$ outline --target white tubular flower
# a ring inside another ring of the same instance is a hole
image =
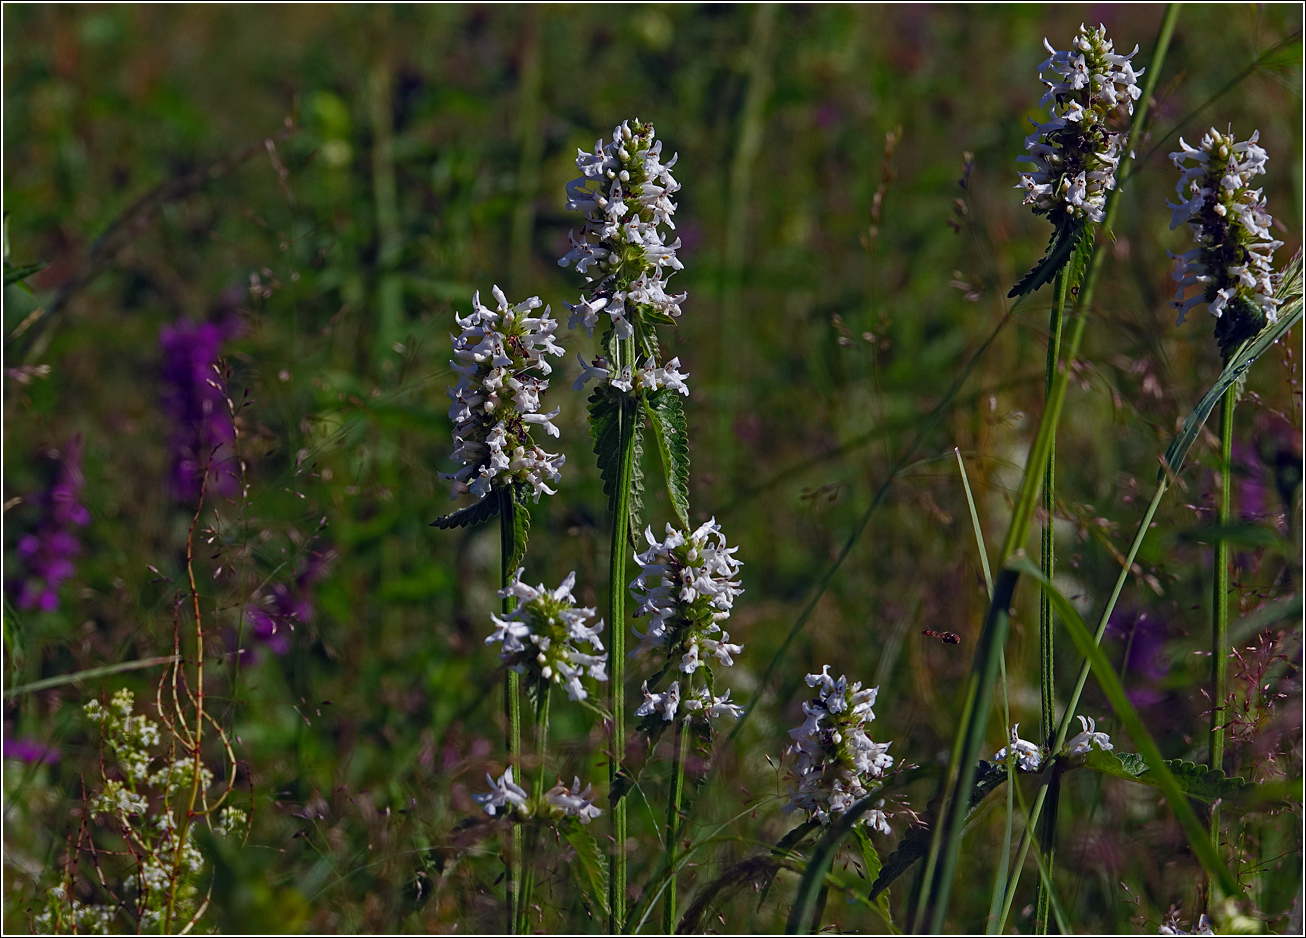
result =
[[[1114,748],[1107,733],[1096,732],[1094,718],[1081,715],[1077,717],[1081,723],[1083,731],[1067,742],[1065,751],[1070,755],[1081,755],[1090,753],[1095,746],[1105,751],[1109,751]]]
[[[542,584],[533,588],[520,580],[525,568],[518,568],[510,584],[498,593],[501,598],[517,597],[517,607],[505,616],[491,615],[495,628],[485,644],[502,643],[500,659],[520,674],[528,674],[534,679],[563,685],[572,701],[587,699],[588,694],[580,679],[585,676],[600,681],[607,681],[606,665],[607,659],[601,637],[604,624],[602,618],[592,625],[586,624],[597,614],[593,607],[577,607],[572,590],[575,583],[575,572],[570,573],[558,588],[550,591]],[[582,645],[588,645],[593,653],[580,650]]]
[[[648,689],[648,682],[644,681],[641,688],[645,701],[634,711],[637,717],[647,716],[655,713],[661,715],[664,721],[669,722],[674,721],[680,702],[680,687],[678,681],[673,681],[665,693],[651,693]]]
[[[515,809],[519,811],[525,809],[528,798],[527,792],[513,782],[513,766],[508,766],[504,774],[497,781],[487,772],[486,779],[491,787],[489,792],[473,795],[473,800],[480,804],[489,816],[496,816],[499,812],[510,813]]]
[[[1046,38],[1043,44],[1051,56],[1040,66],[1040,77],[1047,89],[1039,104],[1050,108],[1049,120],[1035,124],[1035,132],[1026,139],[1027,155],[1018,159],[1032,164],[1032,170],[1022,173],[1018,187],[1026,190],[1025,204],[1031,205],[1036,214],[1048,214],[1055,223],[1065,219],[1099,222],[1103,220],[1106,193],[1115,187],[1115,173],[1121,153],[1121,133],[1107,128],[1109,118],[1121,112],[1132,116],[1134,102],[1142,95],[1136,80],[1146,69],[1135,71],[1130,61],[1138,49],[1126,55],[1116,54],[1103,26],[1088,31],[1082,24],[1070,50],[1057,52]]]
[[[743,714],[744,708],[730,702],[730,691],[719,697],[714,696],[706,687],[702,687],[692,696],[685,699],[682,704],[687,719],[694,713],[704,712],[710,719],[715,719],[721,716],[729,716],[738,720]]]
[[[456,320],[463,333],[454,338],[453,370],[460,375],[458,384],[447,392],[452,402],[449,414],[454,423],[454,450],[450,458],[463,468],[441,476],[452,483],[453,498],[468,493],[484,499],[494,489],[516,481],[530,486],[537,502],[542,494],[554,494],[549,482],[557,482],[566,457],[545,452],[531,438],[531,426],[541,426],[551,437],[560,435],[552,421],[560,410],[540,414],[540,397],[547,388],[552,367],[545,356],[562,356],[563,350],[553,337],[558,324],[549,315],[548,306],[537,317],[529,314],[543,305],[537,296],[512,306],[497,285],[492,290],[497,306],[493,310],[481,304],[479,292],[473,297],[473,312]]]
[[[1178,908],[1172,908],[1168,914],[1165,921],[1158,930],[1158,934],[1180,936],[1186,935],[1207,936],[1213,936],[1215,933],[1206,914],[1201,914],[1195,928],[1191,931],[1186,930],[1179,924],[1179,912]]]
[[[803,703],[805,723],[789,731],[793,742],[785,754],[797,756],[790,787],[791,800],[784,808],[785,814],[801,808],[813,820],[828,824],[832,815],[841,814],[872,793],[876,781],[892,768],[895,759],[886,753],[891,743],[876,743],[866,734],[865,725],[874,719],[873,707],[879,688],[862,689],[861,683],[848,684],[846,677],[832,678],[827,664],[821,672],[807,675],[806,683],[817,690],[817,696]],[[887,815],[878,808],[862,816],[859,821],[885,833],[888,828]]]
[[[1033,743],[1019,738],[1018,733],[1019,723],[1013,726],[1010,735],[1010,748],[1016,755],[1016,766],[1020,771],[1031,772],[1038,771],[1042,763],[1042,756],[1039,747]],[[993,760],[1000,763],[1005,762],[1008,756],[1008,748],[1004,747],[994,755]]]
[[[561,817],[575,817],[583,824],[587,824],[603,812],[593,804],[595,798],[592,785],[586,785],[582,791],[578,775],[569,789],[560,782],[545,794],[545,801],[552,808],[554,813]]]
[[[1276,277],[1272,267],[1273,253],[1284,243],[1271,237],[1272,218],[1266,210],[1262,190],[1250,188],[1253,178],[1266,172],[1267,152],[1258,145],[1259,130],[1246,141],[1238,142],[1231,129],[1223,135],[1212,127],[1196,149],[1180,138],[1180,149],[1169,156],[1181,173],[1176,188],[1180,201],[1166,204],[1173,210],[1171,230],[1186,222],[1198,247],[1179,255],[1170,255],[1176,261],[1172,277],[1178,285],[1173,304],[1180,310],[1179,323],[1193,307],[1205,302],[1217,320],[1216,335],[1224,352],[1277,319]],[[1198,286],[1197,292],[1185,299],[1189,287]]]

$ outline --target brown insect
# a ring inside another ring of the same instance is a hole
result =
[[[938,631],[930,629],[922,629],[921,634],[925,636],[936,639],[944,644],[951,645],[956,645],[960,643],[961,639],[959,635],[955,633],[946,631]]]

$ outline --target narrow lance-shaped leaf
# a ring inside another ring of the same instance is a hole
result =
[[[607,901],[608,889],[607,866],[597,842],[587,828],[572,819],[563,828],[564,836],[576,852],[578,862],[570,864],[583,898],[606,915],[609,910]]]
[[[643,405],[658,446],[672,508],[682,526],[688,531],[691,527],[689,519],[689,473],[690,463],[686,423],[681,395],[670,388],[661,388],[644,397]]]
[[[615,513],[618,507],[618,493],[621,486],[622,430],[624,412],[626,424],[634,434],[633,453],[629,490],[627,522],[630,540],[635,544],[643,511],[642,426],[643,414],[637,407],[637,402],[608,385],[597,387],[589,399],[590,428],[609,514]]]

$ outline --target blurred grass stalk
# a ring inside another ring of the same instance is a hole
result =
[[[1008,568],[1000,571],[967,682],[959,724],[948,767],[944,795],[922,875],[921,899],[912,916],[912,931],[940,932],[952,888],[966,814],[967,794],[973,785],[977,759],[987,732],[993,691],[1009,628],[1009,609],[1020,574]],[[1070,368],[1055,374],[1025,468],[1021,488],[999,558],[1004,567],[1025,541],[1068,389]],[[1169,45],[1181,4],[1168,5],[1148,68],[1145,85],[1130,128],[1129,143],[1138,141],[1150,110],[1149,106]],[[1074,361],[1081,345],[1094,292],[1105,254],[1093,249],[1075,307],[1075,319],[1066,353],[1067,361]],[[1110,231],[1119,206],[1122,185],[1118,185],[1109,196],[1102,230]],[[1027,828],[1020,857],[1008,884],[1008,897],[1015,888],[1030,832]],[[1129,150],[1122,158],[1117,178],[1123,178],[1131,160]],[[1046,789],[1040,789],[1031,823],[1035,823]],[[1126,576],[1132,561],[1124,567]]]

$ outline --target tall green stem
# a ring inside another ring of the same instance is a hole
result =
[[[551,682],[543,679],[538,686],[538,708],[536,713],[535,734],[537,768],[534,785],[531,792],[534,799],[541,800],[546,789],[546,761]],[[526,934],[530,933],[529,912],[533,890],[534,871],[533,864],[527,866],[522,881],[518,913],[518,934]],[[537,848],[533,845],[532,852]]]
[[[676,863],[680,836],[681,814],[681,803],[683,798],[685,762],[689,737],[685,732],[685,721],[679,720],[676,727],[675,746],[671,779],[672,783],[668,801],[666,820],[666,861],[669,878],[664,898],[663,924],[665,934],[674,934],[677,899],[676,892]]]
[[[610,738],[609,783],[612,838],[609,887],[609,934],[617,934],[624,930],[627,870],[626,853],[626,806],[624,797],[616,797],[626,744],[624,679],[625,647],[625,622],[624,599],[627,586],[626,563],[629,540],[630,491],[633,475],[636,419],[638,415],[633,398],[622,401],[619,413],[620,475],[613,518],[610,557],[607,643],[609,652],[609,705],[612,716],[612,730]],[[635,349],[633,339],[618,343],[618,360],[612,364],[617,373],[626,364],[634,365]]]
[[[1226,717],[1224,707],[1227,695],[1229,552],[1228,541],[1222,536],[1217,536],[1214,548],[1212,602],[1212,652],[1211,705],[1209,745],[1209,768],[1223,769]],[[1232,477],[1231,458],[1234,412],[1237,394],[1237,381],[1225,392],[1221,406],[1220,447],[1220,484],[1217,525],[1222,529],[1230,522]],[[1213,844],[1219,848],[1219,807],[1217,803],[1210,812],[1210,831]]]
[[[1051,602],[1046,593],[1040,592],[1039,612],[1040,636],[1041,738],[1045,743],[1050,742],[1056,723],[1053,618]],[[1050,440],[1043,485],[1042,503],[1044,519],[1041,535],[1040,570],[1051,581],[1055,572],[1055,433]],[[1064,308],[1072,284],[1071,265],[1057,274],[1050,320],[1045,385],[1045,398],[1051,395],[1059,363]],[[1048,889],[1054,870],[1055,831],[1052,825],[1045,824],[1041,844],[1047,867],[1048,879],[1040,881],[1037,906],[1036,927],[1038,933],[1046,933],[1049,912]],[[1049,821],[1054,815],[1050,812],[1048,816]]]
[[[523,777],[520,763],[521,727],[519,675],[509,668],[506,673],[504,696],[504,708],[506,719],[506,747],[508,765],[513,768],[516,781],[520,783]],[[512,568],[515,543],[515,503],[510,486],[498,489],[501,542],[501,587],[506,589],[516,572]],[[518,916],[522,870],[522,824],[513,822],[510,833],[507,890],[508,902],[507,915],[509,932],[515,935]],[[514,610],[516,599],[506,595],[502,601],[502,611],[505,616]]]

